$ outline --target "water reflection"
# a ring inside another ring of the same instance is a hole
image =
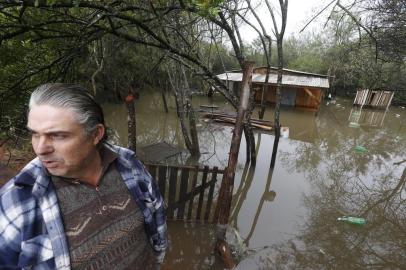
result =
[[[274,190],[270,190],[271,182],[272,181],[273,169],[270,169],[265,187],[262,195],[260,199],[260,202],[256,211],[256,212],[251,228],[244,241],[244,243],[248,246],[250,246],[249,242],[250,242],[252,236],[256,228],[259,217],[262,211],[263,206],[265,202],[273,202],[276,196],[276,192]]]
[[[389,179],[381,181],[372,188],[362,187],[351,181],[339,181],[333,185],[327,185],[322,182],[318,182],[311,195],[304,196],[304,203],[311,211],[307,221],[300,234],[287,244],[275,246],[273,260],[276,269],[403,269],[406,264],[405,245],[405,212],[404,195],[401,194],[404,187],[406,176],[406,167],[401,177],[395,174],[391,182],[394,186],[388,184]],[[367,218],[367,225],[360,227],[337,222],[336,218],[345,214],[358,214]],[[355,191],[354,186],[359,186]]]
[[[259,269],[259,265],[271,265],[278,269],[399,269],[406,264],[405,254],[406,242],[405,195],[404,173],[406,162],[394,164],[406,159],[406,110],[393,106],[385,113],[381,111],[378,127],[371,124],[371,115],[366,109],[361,110],[359,121],[360,129],[348,125],[355,120],[350,100],[338,99],[336,104],[323,105],[317,117],[310,111],[283,107],[281,115],[281,124],[290,128],[289,139],[281,139],[275,169],[270,172],[269,167],[274,136],[266,133],[256,133],[258,159],[255,167],[245,164],[245,140],[241,145],[235,183],[235,191],[230,223],[236,228],[251,250],[258,251],[243,262],[247,269]],[[178,222],[169,222],[169,229],[172,243],[164,267],[168,269],[222,269],[211,256],[211,226],[200,224],[195,226]],[[137,104],[137,139],[138,146],[164,141],[183,148],[183,142],[173,103],[169,100],[170,113],[166,115],[159,95],[143,94]],[[200,120],[198,129],[202,155],[198,161],[205,165],[225,167],[233,128]],[[125,107],[120,105],[107,105],[106,122],[119,131],[122,145],[126,144],[126,121]],[[368,220],[365,227],[357,227],[337,222],[337,218],[344,215],[363,216]],[[219,97],[209,100],[204,97],[193,97],[195,109],[201,104],[214,104],[226,111],[232,108]],[[264,119],[273,119],[272,111],[268,109]],[[355,152],[357,145],[368,150],[364,153]]]
[[[161,270],[190,269],[202,270],[207,269],[223,269],[221,264],[215,257],[213,248],[215,241],[215,225],[202,224],[186,223],[180,221],[169,221],[169,237],[170,245]]]
[[[354,128],[362,126],[378,127],[382,127],[384,122],[387,111],[385,110],[380,110],[364,109],[356,107],[352,108],[351,109],[348,120],[349,122],[349,126]]]
[[[319,136],[312,145],[297,144],[295,153],[281,150],[281,155],[284,166],[290,171],[302,171],[312,187],[311,192],[303,194],[303,204],[309,211],[306,220],[296,237],[291,241],[274,247],[274,262],[278,269],[402,269],[406,263],[406,217],[405,192],[406,170],[405,165],[395,165],[395,160],[402,160],[405,156],[406,143],[403,122],[394,119],[377,131],[354,129],[342,126],[339,121],[335,130],[326,128],[332,125],[325,116],[318,117]],[[344,215],[359,216],[367,218],[367,226],[357,227],[337,222],[337,218]],[[353,151],[356,144],[362,144],[368,149],[367,153],[360,154]],[[400,125],[395,127],[392,123],[397,121]]]

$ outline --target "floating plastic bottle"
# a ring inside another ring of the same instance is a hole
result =
[[[366,220],[364,218],[356,217],[340,217],[336,220],[340,221],[344,221],[348,223],[358,225],[362,225],[366,224]]]
[[[355,152],[360,153],[366,153],[369,151],[364,147],[359,145],[355,147],[354,150]]]

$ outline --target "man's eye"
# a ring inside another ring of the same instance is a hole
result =
[[[37,133],[31,133],[31,137],[35,139],[40,137],[41,136]]]
[[[50,138],[57,140],[61,140],[66,138],[67,136],[63,134],[54,134],[49,136],[52,137]]]

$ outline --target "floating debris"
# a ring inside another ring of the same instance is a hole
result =
[[[200,105],[201,108],[218,109],[219,109],[219,106],[215,105]]]
[[[208,112],[203,112],[205,113],[201,113],[201,118],[207,118],[203,121],[205,121],[210,119],[216,122],[223,123],[231,124],[235,124],[236,120],[236,114],[224,113],[220,113],[212,112],[214,113]],[[273,125],[271,121],[263,120],[254,118],[250,118],[251,126],[254,128],[262,129],[263,130],[270,131],[273,129]]]
[[[355,122],[350,122],[349,125],[349,127],[354,128],[359,128],[360,126],[361,125]]]
[[[357,145],[354,149],[355,152],[360,153],[365,153],[369,151],[364,147],[360,145]]]
[[[352,117],[359,116],[361,115],[361,111],[353,111],[351,114]]]
[[[339,221],[344,221],[348,223],[358,225],[362,225],[366,224],[366,220],[364,218],[358,217],[352,217],[348,216],[350,217],[340,217],[336,219]]]
[[[270,201],[274,201],[274,200],[276,196],[276,192],[272,190],[268,192],[267,191],[264,197],[265,200]]]
[[[281,137],[284,138],[289,138],[289,127],[281,127]]]
[[[395,115],[398,119],[400,116],[400,114],[395,114]]]

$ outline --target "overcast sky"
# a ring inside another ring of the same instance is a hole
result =
[[[315,15],[331,2],[331,0],[289,0],[288,5],[288,12],[287,25],[285,37],[292,35],[300,35],[299,32],[311,19]],[[324,25],[325,21],[331,10],[332,4],[318,19],[310,24],[303,33],[308,32],[315,31],[315,29],[320,29]],[[255,31],[251,28],[247,26],[241,29],[244,41],[251,41],[258,36]],[[271,20],[268,12],[266,7],[256,9],[261,18],[265,23],[267,29],[270,29],[271,24]],[[274,5],[278,3],[278,1],[272,0],[271,1]]]

